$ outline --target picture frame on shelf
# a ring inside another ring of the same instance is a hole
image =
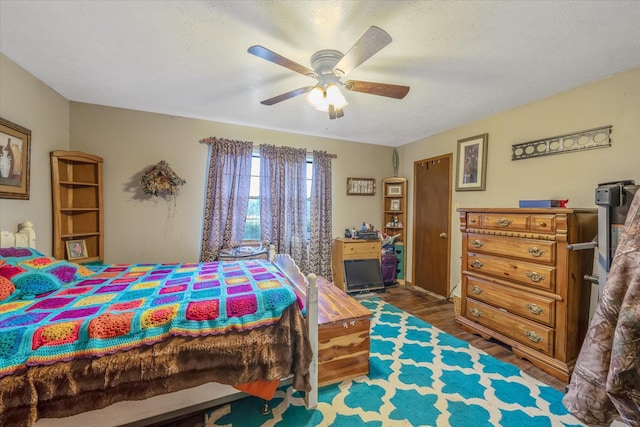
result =
[[[402,186],[400,185],[390,185],[388,186],[387,187],[387,195],[392,196],[402,196]]]
[[[390,202],[390,210],[393,211],[400,211],[400,199],[392,199]]]
[[[375,178],[355,178],[351,177],[347,179],[347,195],[375,195],[376,189],[376,182]]]
[[[0,198],[29,200],[31,135],[31,131],[19,125],[0,117]]]
[[[69,240],[65,242],[67,250],[67,256],[69,260],[75,260],[79,259],[88,258],[86,243],[85,239],[78,239],[76,240]]]
[[[458,139],[457,146],[456,180],[455,191],[484,191],[486,186],[486,171],[487,157],[488,133],[479,135],[459,140]]]

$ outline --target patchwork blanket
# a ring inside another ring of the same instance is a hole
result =
[[[171,264],[115,264],[93,268],[95,274],[67,283],[44,295],[23,295],[18,299],[10,299],[0,304],[0,377],[12,374],[29,366],[48,365],[56,362],[109,354],[159,342],[171,336],[194,337],[221,334],[231,331],[249,330],[278,322],[284,310],[296,302],[296,295],[284,276],[274,265],[264,260]]]

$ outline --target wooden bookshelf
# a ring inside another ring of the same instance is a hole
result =
[[[101,157],[77,151],[64,151],[58,150],[50,153],[51,160],[53,211],[53,256],[58,259],[70,259],[67,247],[67,242],[74,241],[83,241],[86,248],[86,257],[77,258],[71,257],[72,261],[80,263],[103,262],[104,253],[102,165],[103,161]]]

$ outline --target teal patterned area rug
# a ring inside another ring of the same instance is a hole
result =
[[[289,387],[279,388],[271,402],[272,410],[267,416],[260,413],[261,400],[252,397],[219,407],[205,414],[205,425],[241,427],[264,426],[443,426],[463,427],[504,426],[512,427],[583,426],[561,405],[562,393],[524,374],[516,367],[498,360],[491,356],[407,313],[379,299],[360,301],[373,312],[371,337],[370,374],[320,389],[318,407],[313,410],[306,410],[302,394]]]

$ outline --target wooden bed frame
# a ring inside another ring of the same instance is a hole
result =
[[[90,411],[69,417],[55,419],[45,418],[38,420],[34,426],[38,427],[109,426],[145,426],[185,415],[191,413],[234,401],[249,396],[231,386],[217,383],[208,383],[200,386],[171,393],[156,396],[140,401],[127,401],[119,402],[102,409]],[[291,257],[285,254],[276,254],[272,246],[269,252],[269,258],[288,278],[301,295],[306,296],[306,323],[313,353],[313,358],[309,369],[310,375],[311,391],[305,394],[306,408],[316,408],[318,401],[318,291],[315,274],[303,275]],[[0,247],[36,247],[36,234],[31,221],[25,221],[18,226],[18,232],[0,231]],[[281,385],[289,384],[291,379],[283,379]],[[256,411],[262,409],[257,406]]]

